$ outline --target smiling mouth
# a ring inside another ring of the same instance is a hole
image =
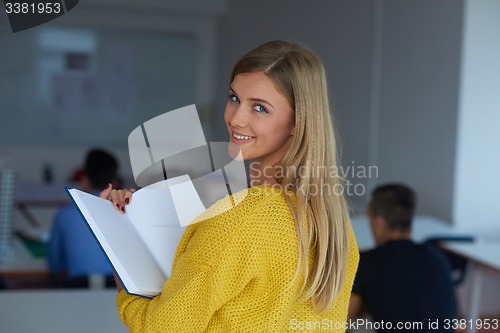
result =
[[[233,133],[233,135],[232,135],[235,139],[240,140],[250,140],[256,137],[252,136],[239,135],[234,133]]]

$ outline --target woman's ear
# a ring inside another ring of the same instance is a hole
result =
[[[294,136],[295,134],[295,126],[293,126],[292,130],[291,128],[290,136]]]

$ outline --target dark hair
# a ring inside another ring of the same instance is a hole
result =
[[[91,186],[95,189],[103,189],[108,183],[112,183],[117,178],[118,166],[117,159],[108,152],[101,149],[91,149],[87,154],[85,161],[84,170],[85,174],[88,178]]]
[[[369,207],[370,213],[384,218],[390,230],[410,231],[411,227],[412,221],[416,205],[416,193],[409,187],[403,184],[387,184],[376,188],[372,193],[372,196]]]

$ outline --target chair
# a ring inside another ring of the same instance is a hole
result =
[[[475,237],[469,236],[443,236],[441,237],[431,237],[425,240],[423,244],[429,244],[435,248],[445,256],[448,260],[450,264],[452,273],[452,280],[455,287],[461,284],[465,278],[467,267],[468,260],[463,257],[445,250],[444,248],[440,246],[440,243],[445,242],[473,242]]]

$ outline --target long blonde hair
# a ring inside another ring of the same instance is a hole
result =
[[[342,179],[337,174],[337,152],[336,141],[329,104],[325,70],[321,61],[314,53],[298,44],[280,41],[271,41],[260,46],[244,55],[234,66],[231,76],[231,83],[237,74],[262,71],[273,81],[275,85],[288,99],[294,108],[295,132],[292,144],[280,162],[282,170],[300,170],[300,172],[286,172],[280,179],[276,179],[282,188],[289,188],[291,183],[296,199],[296,204],[292,201],[287,191],[283,191],[295,219],[299,248],[299,260],[296,278],[301,271],[304,277],[302,288],[302,294],[306,300],[311,300],[314,307],[320,313],[329,308],[339,293],[345,279],[348,247],[348,225],[349,221],[347,204],[342,192]]]

